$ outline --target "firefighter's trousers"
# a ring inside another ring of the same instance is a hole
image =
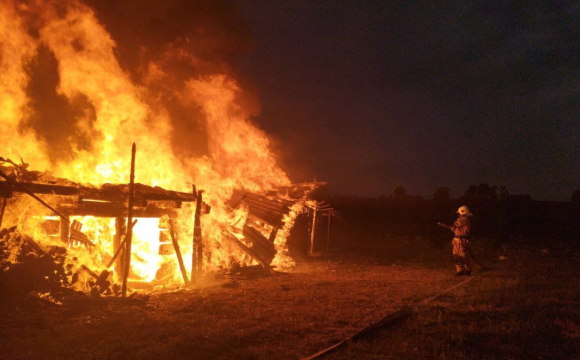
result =
[[[469,241],[467,238],[454,237],[452,241],[453,247],[453,254],[457,273],[465,271],[471,272],[472,267],[471,258],[471,251]]]

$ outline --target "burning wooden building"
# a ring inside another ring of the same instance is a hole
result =
[[[214,270],[212,259],[217,248],[228,248],[235,262],[247,264],[257,263],[269,271],[276,256],[285,256],[285,242],[298,212],[304,211],[308,194],[323,183],[306,183],[283,187],[261,194],[236,189],[224,206],[230,214],[230,222],[204,241],[201,218],[211,213],[211,207],[203,201],[203,191],[193,187],[190,193],[169,190],[136,183],[91,185],[77,183],[45,173],[30,172],[23,166],[4,159],[4,166],[0,172],[0,196],[2,200],[1,224],[7,204],[18,208],[23,199],[32,198],[40,205],[24,212],[37,229],[34,233],[40,248],[51,246],[66,247],[76,260],[75,266],[84,270],[95,280],[100,292],[104,292],[112,282],[122,283],[122,293],[126,294],[127,287],[133,289],[162,287],[177,283],[188,285],[199,280],[206,269]],[[233,245],[238,251],[231,251]]]
[[[206,64],[184,40],[173,39],[160,53],[150,52],[140,44],[139,64],[121,59],[114,37],[101,22],[97,13],[82,1],[18,3],[0,1],[1,30],[11,38],[0,49],[0,100],[2,111],[0,115],[2,156],[14,159],[24,159],[36,169],[47,170],[52,174],[27,171],[25,164],[9,164],[0,183],[0,198],[4,198],[3,224],[16,225],[42,247],[65,246],[73,268],[83,265],[97,274],[110,268],[116,281],[129,275],[124,269],[130,265],[129,286],[190,282],[198,278],[203,269],[227,268],[234,263],[257,263],[266,268],[292,263],[285,252],[286,240],[296,214],[300,212],[308,192],[319,185],[315,183],[293,185],[286,173],[279,167],[266,133],[252,122],[257,107],[226,67]],[[129,170],[130,146],[134,141],[140,145],[139,157],[133,169]],[[120,254],[125,246],[129,249],[129,257]],[[136,174],[134,186],[127,185],[133,181],[132,173]]]

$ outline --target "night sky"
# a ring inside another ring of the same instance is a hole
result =
[[[254,46],[242,56],[235,58],[243,73],[255,84],[262,110],[254,120],[271,135],[282,165],[294,181],[317,180],[330,181],[332,193],[365,196],[389,195],[397,185],[404,186],[408,194],[430,197],[438,186],[450,186],[453,197],[462,194],[470,185],[484,183],[506,187],[511,194],[530,194],[534,199],[569,200],[573,191],[580,188],[580,108],[580,1],[528,1],[525,6],[503,1],[440,1],[435,5],[404,1],[369,2],[331,1],[245,1],[238,2],[242,18],[248,26]]]
[[[452,196],[461,196],[472,184],[504,185],[511,194],[528,194],[540,200],[569,200],[574,190],[580,189],[580,14],[580,1],[529,1],[525,2],[487,1],[448,1],[428,2],[396,1],[320,1],[196,0],[138,1],[86,0],[116,43],[120,63],[137,82],[149,59],[163,59],[168,48],[183,47],[197,57],[196,67],[171,59],[176,80],[224,72],[237,79],[248,98],[241,99],[257,125],[271,135],[273,151],[293,182],[317,180],[330,182],[330,193],[375,197],[392,194],[395,187],[404,186],[408,194],[430,197],[439,186],[450,187]],[[174,146],[184,151],[203,152],[202,128],[192,127],[190,110],[168,104],[175,127]],[[49,64],[55,76],[34,77],[33,89],[57,87],[56,64],[42,48],[33,72],[42,73],[42,63]],[[35,102],[62,111],[56,96]],[[186,148],[191,144],[200,144],[198,150]],[[65,118],[62,113],[49,116]]]

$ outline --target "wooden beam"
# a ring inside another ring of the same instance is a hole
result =
[[[252,244],[251,251],[263,265],[269,266],[274,258],[277,252],[274,245],[267,240],[259,231],[251,227],[246,225],[243,229],[244,238]]]
[[[26,182],[17,182],[11,178],[7,178],[1,175],[7,181],[0,181],[0,192],[11,192],[9,191],[18,192],[23,192],[25,193],[30,192],[38,194],[54,195],[71,196],[77,195],[79,191],[76,187],[50,184],[46,184]]]
[[[254,209],[250,208],[250,210],[249,214],[254,216],[259,219],[268,224],[280,228],[283,226],[283,216],[273,216],[270,214],[264,213],[260,211],[255,211]]]
[[[266,269],[272,274],[275,274],[274,270],[270,267],[269,263],[267,263],[251,248],[250,248],[244,244],[232,234],[228,232],[229,233],[225,233],[225,238],[226,238],[234,242],[246,253],[252,258],[257,261]]]
[[[273,200],[261,195],[254,194],[246,192],[242,192],[238,190],[234,190],[234,193],[231,198],[229,202],[233,203],[233,206],[237,206],[241,202],[245,202],[248,204],[255,204],[253,205],[264,207],[280,213],[287,213],[289,210],[287,203],[276,200]]]
[[[125,264],[125,270],[123,275],[122,294],[123,297],[126,297],[127,289],[127,282],[130,271],[131,253],[132,233],[133,227],[128,225],[125,241],[126,241]],[[136,150],[136,146],[133,142],[132,149],[131,165],[130,184],[129,188],[128,209],[128,224],[132,224],[133,212],[134,192],[135,164]]]
[[[194,220],[193,242],[192,263],[192,270],[191,281],[195,283],[200,279],[202,275],[203,265],[203,250],[202,235],[200,218],[201,216],[202,195],[203,191],[199,190],[197,194],[197,199],[195,215]]]
[[[275,228],[273,229],[272,229],[268,239],[271,243],[274,243],[279,229]]]
[[[107,268],[110,268],[114,263],[117,258],[123,250],[127,242],[128,238],[126,236],[123,241],[119,244],[119,246],[116,250],[114,255],[107,266]],[[130,227],[130,231],[128,228],[127,232],[131,231],[131,233],[138,220],[139,219],[134,219]],[[123,267],[123,280],[125,277],[125,271],[126,267]],[[126,261],[122,261],[123,265]]]
[[[62,204],[57,207],[60,211],[66,212],[70,216],[84,216],[107,217],[115,218],[120,217],[125,217],[127,214],[127,208],[122,203],[90,202],[85,202],[81,204]],[[176,215],[176,209],[165,209],[152,206],[145,208],[136,208],[134,203],[133,208],[133,217],[154,218],[158,218],[165,215],[174,216]]]
[[[126,225],[124,217],[119,216],[115,218],[115,235],[113,241],[113,251],[114,255],[108,267],[108,268],[114,264],[115,266],[114,270],[118,281],[122,281],[124,274],[124,256],[118,256],[120,251],[121,253],[124,249],[124,246],[122,244],[122,236],[126,231]],[[117,260],[115,263],[115,256],[117,256]]]
[[[69,244],[70,238],[70,223],[66,221],[61,218],[60,220],[59,229],[59,233],[61,241],[66,244]]]
[[[189,282],[186,271],[182,256],[180,249],[174,230],[173,222],[171,218],[169,218],[168,221],[170,233],[170,235],[176,255],[178,262],[182,275],[184,281],[184,285],[188,286],[187,285]]]
[[[70,222],[70,220],[62,214],[37,196],[31,191],[14,180],[6,175],[5,173],[0,170],[0,177],[4,178],[13,188],[13,189],[20,186],[19,191],[23,192],[27,194],[33,198],[52,211],[63,219]]]
[[[7,198],[3,198],[2,202],[2,206],[0,212],[0,230],[1,228],[4,214],[7,202]]]
[[[314,243],[316,230],[317,220],[317,205],[316,201],[314,201],[313,210],[313,216],[312,223],[310,244],[309,255],[313,255],[314,251]]]

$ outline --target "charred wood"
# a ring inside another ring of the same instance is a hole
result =
[[[7,198],[3,198],[2,202],[2,206],[0,212],[0,230],[1,228],[1,227],[3,219],[6,206],[7,202]]]
[[[83,224],[77,221],[78,220],[73,220],[73,222],[70,227],[70,238],[71,242],[73,241],[77,241],[84,244],[88,246],[95,246],[93,242],[88,238],[88,236],[81,231],[82,225]]]
[[[257,230],[249,226],[244,226],[243,232],[244,238],[253,244],[251,248],[254,253],[256,253],[263,262],[269,265],[272,261],[276,254],[276,250],[273,244]]]
[[[243,243],[234,235],[230,233],[225,233],[225,238],[229,239],[235,243],[247,254],[252,258],[257,261],[266,269],[271,273],[274,274],[274,272],[270,266],[271,260],[264,259],[253,247],[251,248],[247,246]]]
[[[189,281],[187,275],[187,274],[180,249],[176,236],[174,231],[173,222],[171,218],[170,217],[168,221],[170,233],[171,238],[178,262],[182,275],[184,282],[185,285],[187,285]]]
[[[201,189],[197,194],[197,200],[194,221],[193,238],[192,267],[191,282],[197,282],[201,278],[202,274],[203,264],[203,249],[202,238],[201,223],[202,199],[202,195],[203,191]]]
[[[27,194],[36,200],[49,209],[62,218],[67,221],[69,221],[69,219],[62,214],[44,201],[27,188],[22,186],[22,184],[17,183],[17,182],[9,177],[1,171],[0,172],[0,177],[4,178],[6,181],[6,183],[10,183],[10,185],[13,189],[19,186],[20,186],[19,191],[23,192]]]
[[[133,226],[128,226],[125,241],[127,242],[126,246],[125,257],[125,269],[123,278],[122,291],[122,296],[126,298],[127,286],[127,282],[131,267],[130,268],[131,256],[131,250],[132,232]],[[129,189],[128,202],[128,223],[131,224],[133,216],[133,209],[134,195],[135,185],[134,181],[135,177],[135,168],[136,146],[133,142],[132,149],[131,168]]]

